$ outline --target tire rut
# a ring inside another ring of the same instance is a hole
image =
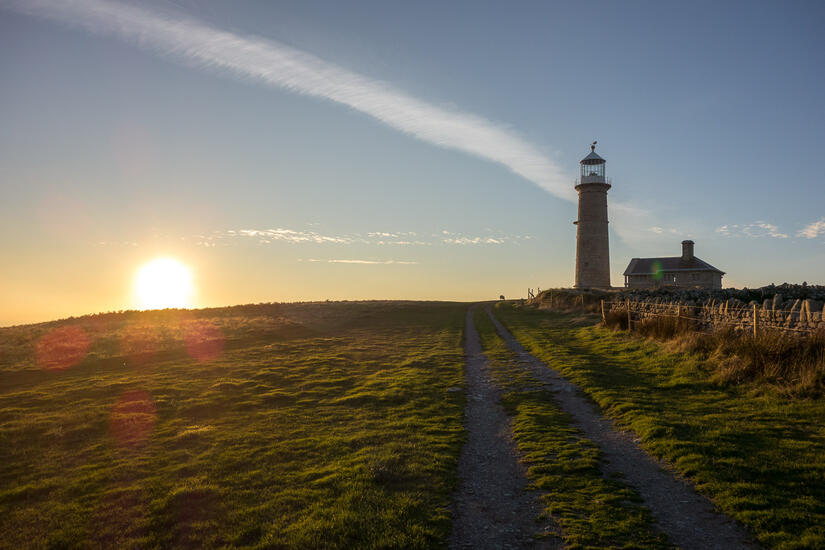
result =
[[[499,335],[518,356],[521,364],[553,394],[560,407],[574,418],[574,423],[586,437],[599,446],[605,459],[603,475],[620,474],[626,483],[636,489],[656,520],[656,526],[668,535],[672,543],[682,548],[694,550],[727,550],[759,548],[745,528],[730,518],[715,510],[712,501],[695,491],[689,483],[669,470],[666,464],[656,459],[639,447],[635,433],[617,430],[612,421],[603,416],[592,401],[583,396],[579,388],[526,350],[495,317],[488,306],[486,311],[494,324]]]

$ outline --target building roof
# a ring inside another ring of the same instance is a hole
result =
[[[580,161],[580,164],[599,164],[606,163],[605,159],[601,157],[592,150],[589,154]]]
[[[719,273],[725,275],[722,271],[694,256],[691,260],[686,262],[680,257],[644,258],[633,258],[624,272],[624,276],[637,275],[650,275],[660,270],[658,266],[653,266],[657,262],[660,264],[662,273],[685,271],[710,271]]]

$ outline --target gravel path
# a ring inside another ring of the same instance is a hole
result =
[[[699,494],[686,482],[670,471],[665,464],[650,456],[637,445],[635,433],[617,430],[611,421],[603,417],[591,401],[580,394],[579,388],[525,350],[487,308],[499,334],[519,357],[521,364],[554,395],[561,408],[572,416],[575,424],[585,436],[600,447],[605,458],[604,475],[622,473],[624,481],[636,489],[656,520],[659,528],[668,535],[673,543],[682,548],[694,550],[758,548],[743,527],[724,515],[715,511],[711,501]]]
[[[555,549],[564,547],[559,538],[553,536],[536,540],[533,535],[539,533],[559,533],[551,519],[536,520],[542,511],[538,491],[528,491],[525,469],[519,461],[519,457],[513,438],[509,419],[499,402],[499,392],[490,375],[486,358],[483,354],[480,340],[473,322],[474,307],[470,307],[466,317],[466,380],[467,402],[465,413],[467,439],[459,458],[459,486],[453,502],[453,525],[450,541],[450,549],[492,549]]]

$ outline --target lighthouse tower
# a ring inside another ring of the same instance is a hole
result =
[[[610,288],[609,245],[608,238],[607,191],[612,187],[605,175],[605,160],[595,153],[596,142],[592,142],[590,154],[580,161],[581,173],[575,188],[578,192],[578,220],[574,222],[577,226],[576,270],[575,281],[575,288]]]

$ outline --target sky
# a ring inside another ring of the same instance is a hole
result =
[[[825,194],[819,173],[825,132],[825,5],[821,2],[420,2],[216,1],[0,0],[0,326],[136,307],[135,281],[140,268],[158,257],[174,258],[191,269],[194,288],[190,306],[199,307],[274,301],[361,299],[474,300],[526,296],[528,288],[571,287],[574,278],[576,199],[574,179],[592,140],[607,163],[612,283],[617,286],[631,257],[678,256],[682,239],[694,239],[696,256],[725,271],[724,286],[752,287],[785,282],[825,283]]]

